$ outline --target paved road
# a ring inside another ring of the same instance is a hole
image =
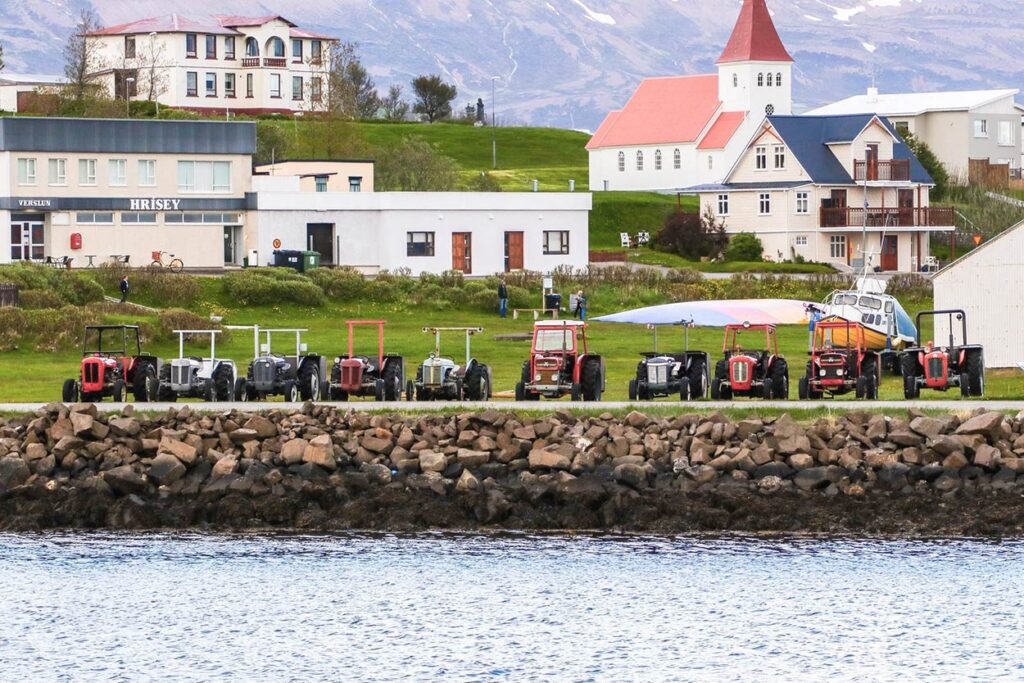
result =
[[[346,403],[323,404],[350,408],[354,410],[412,413],[435,412],[457,408],[467,412],[488,410],[517,411],[585,410],[589,412],[620,411],[631,408],[642,411],[646,408],[678,408],[679,413],[698,411],[703,412],[726,409],[773,409],[798,411],[802,410],[831,409],[838,411],[919,409],[955,412],[970,411],[980,408],[998,411],[1024,411],[1024,401],[955,401],[887,401],[869,402],[847,401],[750,401],[685,403],[668,401],[643,403],[617,402],[590,403],[561,401],[521,402],[504,401],[455,403],[443,402],[434,403],[353,401]],[[148,412],[165,412],[169,409],[187,406],[198,411],[218,413],[236,410],[254,412],[284,409],[289,410],[301,409],[302,403],[287,404],[280,402],[248,403],[226,403],[181,402],[173,403],[136,404],[136,409]],[[0,413],[32,413],[47,404],[40,403],[0,403]],[[100,410],[110,413],[120,412],[124,405],[107,402],[96,405]]]

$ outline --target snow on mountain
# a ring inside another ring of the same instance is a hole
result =
[[[382,90],[394,82],[405,84],[420,73],[439,73],[459,86],[459,107],[482,96],[490,108],[491,76],[498,76],[497,111],[502,121],[593,129],[608,110],[620,107],[642,77],[711,72],[739,11],[740,0],[357,0],[22,0],[0,2],[0,33],[9,72],[60,72],[62,47],[80,9],[90,5],[107,25],[167,13],[283,14],[299,24],[358,42],[365,62]],[[796,62],[794,95],[799,108],[809,108],[861,92],[874,81],[883,92],[1024,86],[1016,45],[1024,25],[1024,13],[1007,11],[1007,0],[768,0],[780,33]]]

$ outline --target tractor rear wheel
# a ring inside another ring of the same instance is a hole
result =
[[[591,358],[586,361],[580,373],[582,396],[583,400],[587,402],[599,402],[602,397],[602,389],[601,364],[599,360],[595,358]]]
[[[515,386],[515,402],[522,402],[526,400],[525,395],[525,387],[522,382],[518,382]]]
[[[711,383],[711,399],[717,401],[722,399],[721,386],[721,380],[716,376]]]
[[[801,401],[808,400],[809,398],[809,378],[806,376],[799,378],[798,389],[798,396]]]
[[[778,358],[772,365],[770,372],[770,387],[771,398],[778,400],[789,400],[789,381],[788,364],[784,359]]]
[[[374,385],[374,394],[375,400],[379,402],[383,402],[385,393],[384,390],[384,379],[376,379]]]
[[[904,383],[904,395],[906,400],[914,400],[920,397],[920,388],[917,383],[918,373],[918,365],[917,360],[912,353],[905,353],[901,360],[901,366]]]
[[[863,374],[858,377],[856,383],[855,396],[857,400],[866,399],[868,379],[866,375]]]
[[[637,384],[638,384],[636,379],[630,379],[628,387],[628,397],[629,401],[636,401],[638,398],[638,391]]]
[[[699,400],[704,399],[707,395],[708,384],[706,364],[703,360],[695,360],[691,366],[690,370],[687,376],[689,385],[689,396],[690,400]]]
[[[406,400],[411,402],[415,400],[415,383],[411,380],[409,380],[406,385]]]
[[[78,402],[79,396],[77,381],[73,379],[69,379],[64,382],[62,390],[62,401],[69,404]]]
[[[582,385],[579,383],[573,383],[570,390],[570,397],[571,401],[576,402],[580,402],[582,399]]]
[[[473,401],[486,401],[489,396],[488,376],[486,367],[478,363],[473,363],[465,378],[464,385],[464,392],[466,400]]]
[[[219,402],[230,402],[233,398],[234,379],[232,369],[228,364],[223,364],[214,372],[213,379],[214,401]]]
[[[304,401],[318,400],[320,393],[320,374],[315,362],[309,360],[301,367],[299,375],[299,386],[301,398]]]
[[[114,403],[124,403],[126,400],[126,393],[127,395],[126,386],[124,380],[119,379],[114,382],[111,394]]]
[[[964,398],[969,398],[971,394],[970,393],[970,378],[968,373],[964,372],[959,375],[961,396]]]
[[[400,400],[401,396],[401,380],[398,363],[396,362],[387,362],[382,373],[382,378],[384,383],[383,392],[383,400],[391,402]]]
[[[985,393],[985,374],[983,353],[979,350],[973,350],[968,352],[966,360],[966,369],[969,380],[969,395],[975,397],[983,397]]]
[[[144,403],[156,400],[156,396],[151,394],[152,381],[156,376],[156,370],[148,363],[142,363],[135,371],[132,386],[132,394],[136,403]]]
[[[881,373],[879,356],[869,354],[864,358],[861,368],[861,374],[866,380],[863,398],[867,400],[877,400]]]
[[[680,388],[679,392],[681,401],[688,401],[693,398],[692,393],[693,389],[689,377],[683,376],[680,380]]]

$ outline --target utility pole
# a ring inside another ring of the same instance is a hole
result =
[[[130,111],[131,93],[132,85],[135,83],[136,79],[132,77],[126,77],[125,82],[125,89],[126,111],[126,118],[130,118]]]
[[[492,92],[492,169],[497,170],[497,157],[496,134],[496,98],[495,81],[501,77],[495,76],[491,76]]]

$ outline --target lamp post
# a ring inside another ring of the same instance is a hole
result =
[[[132,77],[126,77],[125,82],[126,115],[127,118],[130,118],[130,112],[131,90],[133,84],[135,83],[136,79]]]
[[[149,32],[150,42],[150,82],[149,86],[154,98],[156,110],[156,118],[160,118],[159,93],[155,83],[156,73],[156,52],[155,41],[158,35],[156,31]]]
[[[492,169],[497,170],[497,157],[496,134],[496,97],[495,82],[502,77],[497,76],[491,76],[492,94]]]

